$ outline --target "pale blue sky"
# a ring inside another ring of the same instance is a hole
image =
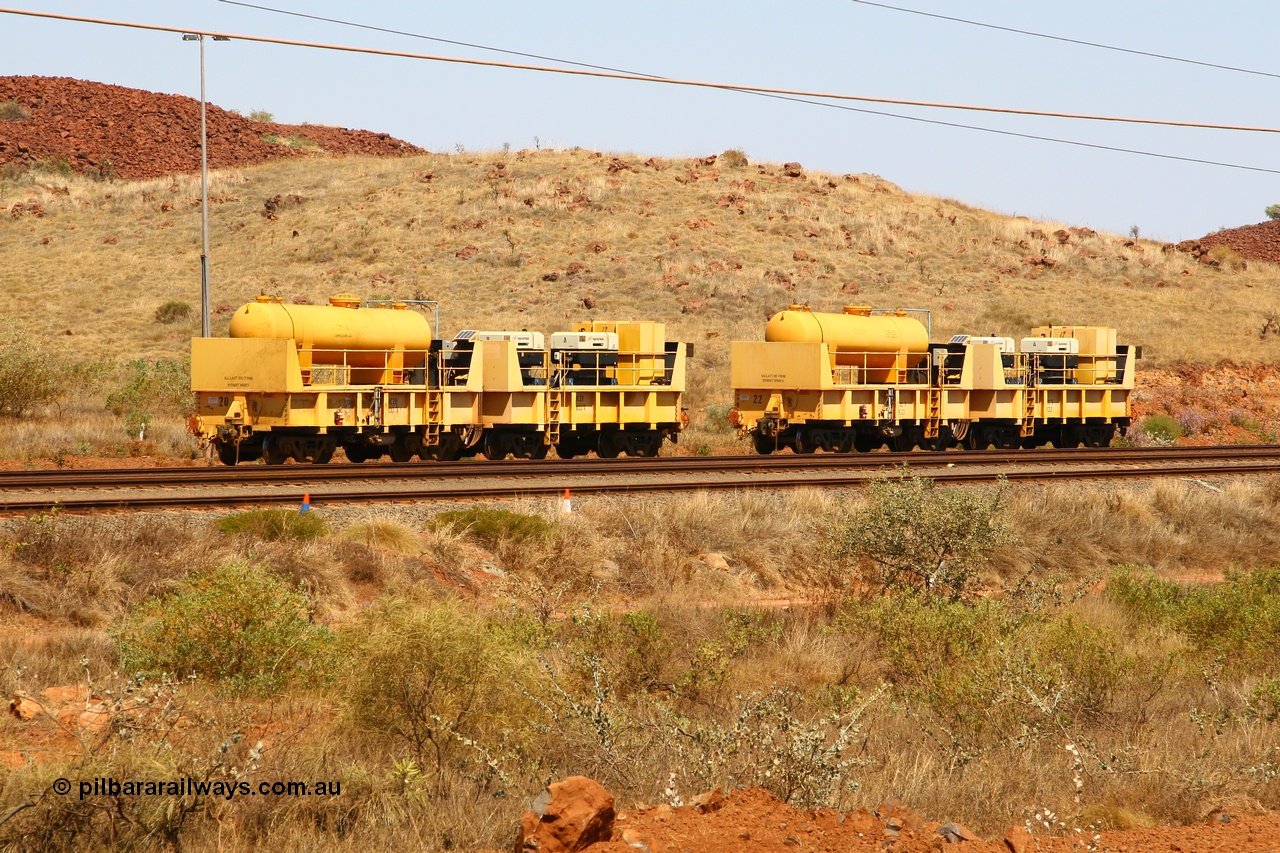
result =
[[[240,42],[207,44],[209,102],[243,112],[267,109],[280,121],[320,123],[382,131],[432,150],[554,146],[665,156],[701,156],[741,147],[752,160],[791,161],[838,173],[873,172],[913,192],[942,196],[989,209],[1123,233],[1136,224],[1143,236],[1174,241],[1264,220],[1263,207],[1280,202],[1280,175],[1079,148],[736,93],[483,68]],[[609,3],[595,0],[428,2],[253,0],[257,4],[460,41],[670,77],[930,101],[1280,128],[1280,77],[1229,72],[994,31],[840,0]],[[890,0],[891,5],[1280,75],[1280,2],[1245,2],[1077,0],[1073,2]],[[66,76],[194,97],[199,95],[197,47],[179,36],[0,14],[0,75]],[[211,0],[0,0],[6,7],[253,35],[520,62],[500,54],[279,15]],[[1280,135],[1150,127],[849,104],[907,115],[1280,171]]]

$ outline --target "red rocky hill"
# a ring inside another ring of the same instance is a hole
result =
[[[1220,245],[1229,247],[1246,260],[1280,263],[1280,220],[1273,220],[1264,223],[1223,230],[1204,236],[1197,242],[1207,250]]]
[[[75,172],[129,179],[143,179],[200,170],[200,112],[198,99],[67,78],[0,76],[0,105],[12,103],[0,124],[0,168],[63,161]],[[424,153],[422,149],[383,133],[313,125],[287,125],[257,121],[207,104],[209,168],[237,167],[274,159],[312,154],[392,156]],[[308,141],[315,146],[295,147],[263,139],[270,136]]]

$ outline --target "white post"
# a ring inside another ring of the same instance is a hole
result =
[[[201,177],[202,191],[202,250],[200,260],[201,276],[202,337],[209,338],[211,334],[210,290],[209,279],[209,229],[208,206],[207,149],[205,71],[205,45],[203,33],[199,36],[200,54]]]

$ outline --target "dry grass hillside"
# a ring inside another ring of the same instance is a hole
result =
[[[443,154],[388,160],[307,158],[213,173],[210,191],[215,324],[224,328],[230,309],[262,290],[316,302],[339,290],[367,297],[412,296],[440,299],[445,330],[476,326],[552,326],[587,314],[655,317],[690,339],[758,337],[765,315],[792,301],[828,310],[853,302],[932,309],[935,336],[975,330],[1013,332],[1045,320],[1115,324],[1127,340],[1144,343],[1149,364],[1267,361],[1276,354],[1275,336],[1259,337],[1268,317],[1280,312],[1280,283],[1271,264],[1243,264],[1226,254],[1217,268],[1155,243],[981,211],[952,200],[909,195],[877,176],[816,173],[748,162],[736,151],[704,160],[670,160],[584,151],[525,151]],[[38,172],[0,183],[0,201],[6,209],[3,308],[5,315],[37,318],[46,333],[72,332],[68,346],[83,354],[112,350],[125,354],[179,355],[196,326],[164,328],[152,319],[157,307],[171,299],[198,300],[199,184],[194,175],[133,182],[102,182]]]
[[[1226,415],[1250,379],[1230,370],[1204,380],[1202,369],[1222,363],[1268,366],[1279,350],[1280,286],[1275,265],[1244,261],[1224,246],[1200,258],[1159,243],[979,210],[953,200],[908,194],[879,176],[809,172],[795,165],[751,163],[739,150],[699,159],[668,160],[574,149],[435,154],[392,159],[304,157],[211,174],[213,330],[223,332],[235,307],[263,291],[315,304],[342,290],[370,298],[407,297],[439,300],[443,333],[477,327],[555,329],[584,318],[655,318],[698,348],[689,401],[695,413],[726,403],[728,341],[760,337],[765,317],[794,301],[829,311],[851,303],[930,309],[935,339],[963,332],[1015,334],[1043,321],[1115,325],[1123,340],[1144,344],[1149,384],[1156,389],[1154,408],[1185,422],[1185,433],[1214,439],[1214,412],[1225,435],[1246,421],[1260,425],[1250,440],[1262,439],[1276,417],[1267,400],[1257,395],[1229,424]],[[99,181],[56,171],[31,171],[1,183],[0,313],[59,351],[80,358],[182,357],[199,328],[199,177],[183,174],[145,181]],[[1185,394],[1187,386],[1227,386],[1223,394]],[[172,301],[191,306],[191,313],[158,310]]]

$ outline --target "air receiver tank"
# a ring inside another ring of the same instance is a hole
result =
[[[293,339],[297,345],[300,363],[305,377],[311,376],[313,365],[351,367],[350,376],[345,380],[355,384],[379,384],[403,381],[403,370],[423,365],[432,340],[430,325],[425,317],[398,304],[389,309],[360,307],[359,297],[341,294],[331,298],[328,306],[285,305],[277,298],[262,296],[240,308],[230,322],[230,336],[234,338],[262,338]]]
[[[771,342],[822,342],[828,344],[833,366],[857,367],[856,382],[873,384],[905,381],[904,372],[919,365],[925,358],[928,348],[928,332],[922,323],[900,311],[889,314],[872,314],[872,308],[865,306],[846,306],[843,314],[812,312],[805,306],[793,305],[773,316],[766,325],[765,340]]]

